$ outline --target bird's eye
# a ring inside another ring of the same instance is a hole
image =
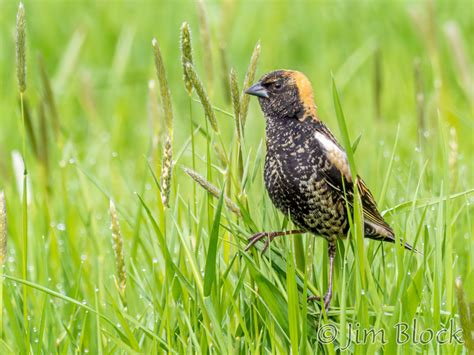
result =
[[[274,85],[274,86],[276,89],[280,89],[282,86],[282,85],[280,82],[276,82]]]

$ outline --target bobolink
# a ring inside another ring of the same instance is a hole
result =
[[[333,269],[337,239],[347,237],[349,226],[346,205],[351,206],[353,197],[354,181],[356,181],[363,207],[364,229],[365,237],[382,241],[395,242],[394,232],[379,213],[374,198],[361,178],[354,179],[351,173],[345,151],[322,121],[318,117],[311,84],[305,75],[298,71],[278,70],[266,74],[255,84],[246,91],[247,94],[257,96],[266,120],[266,142],[267,150],[264,171],[265,186],[273,203],[279,210],[288,215],[299,229],[280,232],[265,232],[256,234],[250,238],[246,251],[262,238],[267,238],[263,252],[267,249],[271,240],[278,236],[308,232],[322,236],[328,241],[328,252],[330,265],[328,289],[324,297],[325,308],[328,309],[332,295]],[[410,244],[404,243],[405,248],[412,250]]]

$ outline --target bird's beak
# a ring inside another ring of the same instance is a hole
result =
[[[263,86],[262,86],[261,82],[258,82],[252,86],[245,91],[245,93],[251,95],[264,98],[269,98],[268,92],[266,88]]]

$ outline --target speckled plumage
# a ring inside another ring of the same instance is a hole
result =
[[[265,184],[270,197],[277,208],[289,215],[295,224],[306,231],[320,235],[331,240],[346,236],[348,229],[347,212],[344,191],[352,204],[353,181],[345,152],[329,130],[318,117],[309,80],[301,72],[280,70],[265,75],[260,81],[269,97],[258,97],[266,120],[266,139],[267,151],[265,165]],[[394,242],[393,231],[380,215],[372,195],[359,177],[358,181],[364,213],[366,237]]]
[[[330,275],[329,289],[324,298],[327,309],[332,295],[332,271],[337,239],[347,237],[349,226],[347,212],[347,204],[351,210],[355,180],[362,200],[365,237],[390,242],[395,242],[393,230],[384,220],[378,211],[374,198],[360,177],[354,179],[350,171],[345,151],[317,115],[317,111],[310,82],[302,73],[296,71],[280,70],[265,75],[246,92],[257,96],[266,120],[266,143],[267,149],[264,172],[265,185],[271,199],[275,206],[290,217],[299,230],[284,232],[260,233],[251,238],[248,248],[264,237],[269,237],[264,249],[274,237],[302,232],[309,232],[323,237],[329,241]],[[411,245],[405,244],[406,249],[412,249]]]
[[[267,153],[265,161],[264,178],[266,187],[270,197],[275,206],[284,213],[289,215],[295,224],[306,231],[332,239],[346,234],[348,226],[344,198],[340,193],[327,184],[326,177],[334,168],[324,153],[321,143],[316,139],[315,132],[323,124],[312,119],[306,119],[302,122],[285,118],[268,119],[266,131]]]

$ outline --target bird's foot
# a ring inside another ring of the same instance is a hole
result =
[[[267,238],[261,253],[264,254],[266,250],[267,250],[269,246],[271,241],[278,235],[279,235],[278,232],[260,232],[255,234],[247,240],[250,242],[246,245],[245,251],[247,251],[252,247],[260,240],[264,238]]]
[[[269,246],[271,241],[275,238],[280,236],[284,236],[304,233],[306,231],[302,230],[289,230],[289,231],[267,232],[262,232],[255,234],[250,238],[249,237],[249,242],[244,250],[247,251],[253,246],[260,240],[264,238],[267,238],[265,242],[264,247],[262,251],[262,254],[267,250]]]
[[[330,303],[332,298],[332,291],[330,290],[328,290],[324,296],[324,306],[326,311],[328,311],[330,307]],[[317,301],[317,302],[321,301],[321,297],[319,296],[315,296],[315,295],[307,298],[307,302]]]

